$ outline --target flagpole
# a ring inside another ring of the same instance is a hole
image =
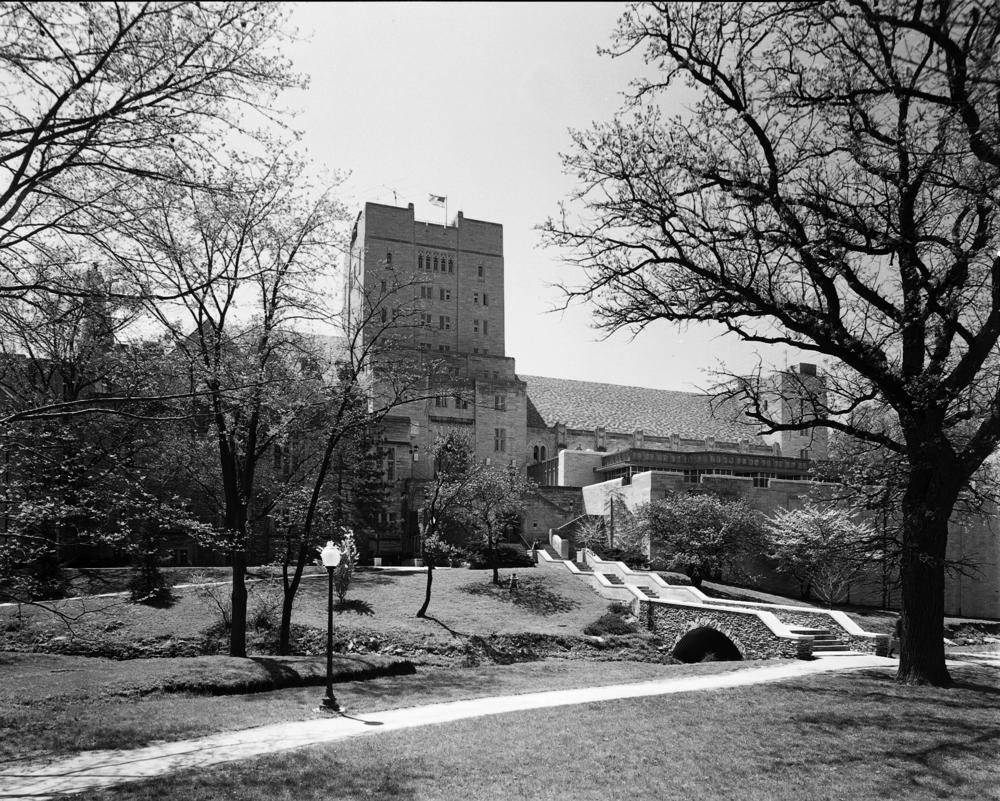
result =
[[[444,224],[447,228],[448,212],[448,199],[445,195],[444,214]]]

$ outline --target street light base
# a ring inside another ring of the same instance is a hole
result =
[[[343,712],[343,709],[335,698],[327,697],[322,698],[321,706],[316,710],[318,711],[330,713],[339,713]]]

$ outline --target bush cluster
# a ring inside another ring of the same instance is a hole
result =
[[[595,621],[587,625],[584,629],[585,634],[593,636],[634,634],[637,630],[636,625],[627,621],[623,615],[612,612],[608,612]]]
[[[523,548],[509,544],[499,544],[496,550],[497,568],[518,568],[533,567],[534,563]],[[469,551],[469,561],[471,569],[487,569],[491,567],[489,560],[489,552],[485,550]]]

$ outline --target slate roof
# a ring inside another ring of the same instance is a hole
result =
[[[640,428],[648,436],[669,436],[676,433],[683,438],[700,439],[710,436],[722,441],[757,440],[754,426],[740,420],[741,416],[733,403],[721,403],[712,408],[712,395],[535,376],[520,375],[527,384],[529,427],[551,427],[561,423],[572,429],[592,430],[602,426],[609,432],[632,433]]]

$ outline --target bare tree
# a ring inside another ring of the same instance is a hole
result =
[[[322,378],[304,352],[296,324],[330,316],[322,282],[336,245],[335,225],[344,215],[327,191],[311,192],[305,182],[306,165],[280,152],[269,160],[236,161],[227,186],[210,189],[158,185],[151,187],[146,203],[156,212],[136,219],[128,234],[134,249],[117,254],[120,261],[139,263],[163,285],[172,287],[178,300],[173,305],[149,299],[146,311],[165,330],[186,373],[192,418],[215,440],[223,526],[233,567],[231,656],[245,656],[247,547],[260,466],[270,458],[274,447],[302,415],[308,415],[313,398],[305,386],[320,387]]]
[[[112,234],[122,218],[143,211],[121,204],[119,194],[139,181],[185,182],[184,168],[192,162],[214,161],[220,138],[239,124],[237,112],[252,109],[270,117],[276,91],[298,83],[278,51],[285,12],[277,3],[174,2],[42,3],[13,2],[0,5],[0,83],[5,89],[0,108],[0,296],[36,290],[77,294],[82,289],[70,279],[77,262],[88,263],[87,245]],[[141,272],[119,275],[122,294],[154,292]]]
[[[995,110],[1000,78],[1000,7],[975,2],[843,0],[825,3],[652,4],[629,9],[620,22],[611,54],[642,51],[654,75],[637,80],[632,100],[614,121],[575,135],[575,147],[564,163],[579,178],[579,220],[565,213],[546,225],[551,242],[569,249],[588,277],[570,296],[592,301],[606,329],[641,328],[654,321],[719,321],[744,341],[793,347],[832,359],[823,392],[803,385],[803,405],[793,419],[779,419],[765,403],[769,388],[760,376],[741,377],[736,388],[749,402],[749,415],[768,431],[831,429],[884,448],[906,464],[900,501],[903,628],[899,681],[947,685],[943,640],[944,565],[950,515],[963,488],[1000,440],[998,197],[1000,190],[1000,131]],[[670,89],[684,84],[697,94],[689,113],[669,115]]]

